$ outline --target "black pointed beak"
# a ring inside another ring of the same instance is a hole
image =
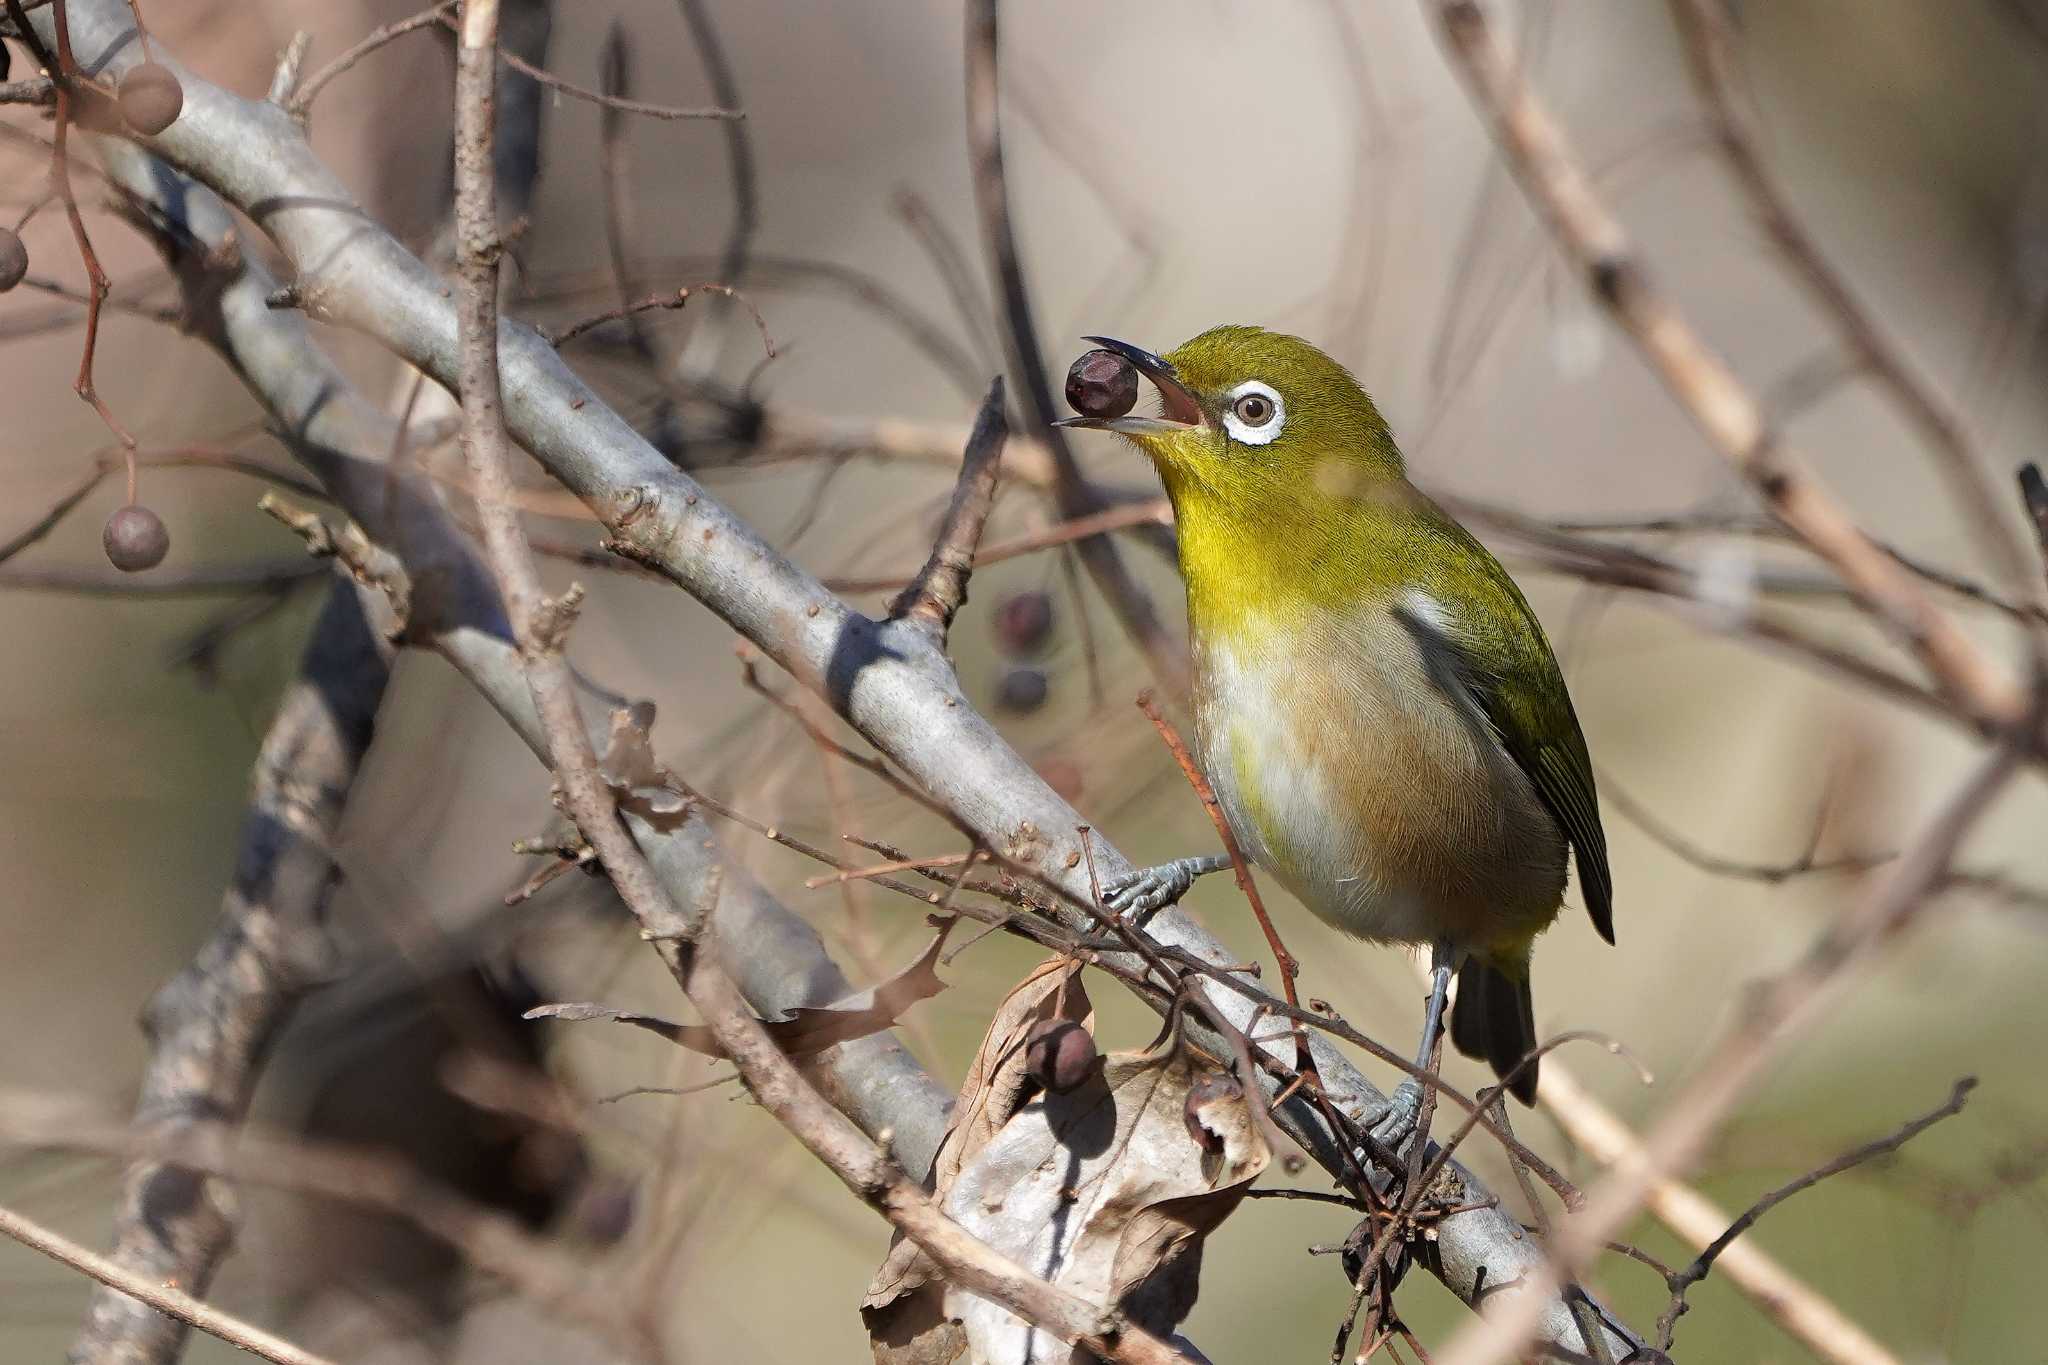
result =
[[[1126,360],[1155,387],[1161,397],[1162,411],[1159,417],[1132,415],[1114,418],[1071,417],[1054,423],[1068,428],[1110,430],[1133,434],[1162,434],[1199,428],[1207,424],[1207,418],[1195,396],[1181,382],[1172,364],[1160,356],[1126,342],[1104,336],[1085,336],[1086,340]]]

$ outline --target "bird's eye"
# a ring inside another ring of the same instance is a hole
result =
[[[1227,395],[1223,423],[1232,438],[1243,444],[1264,445],[1278,437],[1285,420],[1284,405],[1278,393],[1267,384],[1254,380],[1240,384]]]

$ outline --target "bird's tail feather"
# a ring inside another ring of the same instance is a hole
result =
[[[1460,1052],[1488,1062],[1497,1076],[1506,1078],[1536,1046],[1532,996],[1526,969],[1516,977],[1475,957],[1461,968],[1456,1002],[1451,1023],[1451,1039]],[[1538,1063],[1532,1060],[1516,1074],[1509,1091],[1524,1104],[1533,1104],[1537,1091]]]

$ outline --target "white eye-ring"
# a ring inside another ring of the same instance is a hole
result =
[[[1232,438],[1244,444],[1259,445],[1270,443],[1280,434],[1285,421],[1284,401],[1273,388],[1263,382],[1252,380],[1240,384],[1227,395],[1223,417],[1224,425]]]

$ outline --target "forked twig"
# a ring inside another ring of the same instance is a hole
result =
[[[1902,1124],[1890,1134],[1850,1150],[1761,1196],[1683,1269],[1669,1278],[1671,1301],[1657,1323],[1660,1348],[1667,1351],[1671,1348],[1677,1319],[1687,1311],[1686,1295],[1691,1287],[1707,1277],[1717,1259],[1760,1218],[1788,1198],[1832,1176],[1894,1152],[1934,1124],[1960,1113],[1977,1082],[1976,1077],[1965,1077],[1956,1081],[1947,1100],[1933,1109]]]

